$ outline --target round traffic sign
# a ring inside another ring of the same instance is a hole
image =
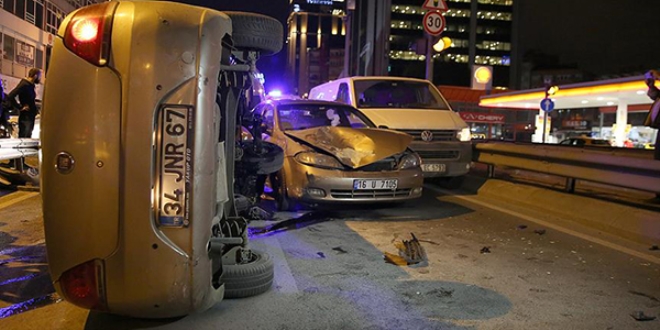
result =
[[[424,30],[429,34],[433,36],[438,36],[443,32],[446,25],[445,19],[443,15],[438,11],[430,11],[425,14],[423,18],[423,22]]]
[[[553,101],[552,100],[548,98],[544,98],[541,102],[540,105],[541,109],[546,112],[549,112],[553,110],[555,105]]]

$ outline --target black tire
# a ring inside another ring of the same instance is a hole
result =
[[[277,53],[282,49],[283,41],[283,26],[279,21],[271,17],[263,15],[251,13],[224,11],[232,20],[232,38],[235,47],[241,50],[253,50],[258,51],[264,55],[271,55]]]
[[[223,271],[222,280],[225,285],[225,298],[243,298],[257,295],[266,292],[272,285],[274,277],[274,264],[272,258],[266,253],[252,250],[253,260],[246,264],[223,265]]]
[[[244,153],[241,161],[241,165],[256,171],[256,174],[263,175],[267,175],[278,171],[282,168],[284,159],[284,152],[282,148],[272,143],[266,142],[262,142],[262,150],[258,154],[254,152],[252,142],[247,142],[243,143]]]
[[[289,198],[286,191],[286,187],[284,183],[284,179],[281,171],[277,173],[272,174],[270,178],[277,209],[279,211],[294,211],[294,203]]]

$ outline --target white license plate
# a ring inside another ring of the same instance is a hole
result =
[[[423,172],[445,172],[446,170],[446,164],[422,164],[421,167]]]
[[[189,200],[192,187],[192,177],[193,159],[192,148],[194,134],[193,127],[193,113],[192,108],[176,107],[165,107],[162,111],[160,120],[159,131],[160,140],[159,149],[159,170],[160,178],[158,202],[158,221],[160,226],[180,227],[189,225]]]
[[[395,190],[398,185],[398,179],[355,179],[353,185],[354,190]]]

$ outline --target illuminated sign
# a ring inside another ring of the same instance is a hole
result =
[[[491,89],[492,87],[492,79],[493,75],[491,66],[473,66],[472,71],[473,69],[472,76],[472,86],[471,84],[472,89],[480,90]]]
[[[308,5],[309,4],[318,5],[327,5],[331,6],[333,2],[332,0],[307,0]]]
[[[493,124],[501,123],[505,123],[505,115],[501,114],[477,113],[479,112],[459,112],[460,117],[467,122],[490,123],[495,123]]]

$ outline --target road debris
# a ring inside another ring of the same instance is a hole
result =
[[[325,254],[322,252],[318,252],[317,255],[318,255],[322,258],[326,258]]]
[[[339,252],[341,254],[348,253],[347,251],[342,248],[343,247],[337,246],[339,247],[333,247],[332,250]]]
[[[536,229],[538,230],[534,230],[534,234],[535,233],[539,235],[543,235],[547,232],[546,231],[545,229]]]
[[[660,247],[657,245],[653,245],[648,249],[652,251],[656,251],[660,250]]]
[[[489,246],[484,246],[486,247],[483,247],[480,251],[481,254],[491,253],[490,248]]]
[[[395,255],[391,253],[385,252],[384,257],[385,261],[389,263],[401,266],[406,265],[411,265],[424,266],[428,265],[426,253],[424,249],[419,242],[420,242],[414,234],[411,232],[412,240],[402,240],[394,243],[399,251],[399,255]]]
[[[518,225],[517,228],[519,230],[523,230],[527,228],[529,226],[525,225]]]
[[[656,319],[656,317],[654,316],[647,315],[642,311],[635,311],[630,314],[635,320],[640,321],[651,321]]]

